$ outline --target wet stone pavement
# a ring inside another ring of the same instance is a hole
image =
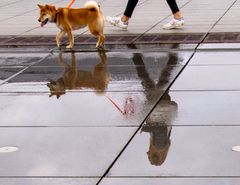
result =
[[[0,184],[7,185],[92,185],[96,184],[105,185],[144,185],[149,184],[188,185],[196,184],[201,185],[240,184],[240,153],[232,151],[232,147],[240,144],[240,116],[239,112],[240,100],[240,86],[238,82],[240,66],[238,50],[221,50],[221,48],[210,48],[203,44],[199,48],[183,45],[170,49],[166,46],[155,51],[139,46],[135,49],[121,49],[102,51],[90,51],[60,52],[54,49],[51,54],[45,51],[33,53],[34,50],[0,49],[0,163]],[[2,147],[15,147],[16,151],[10,152],[11,148],[1,148]]]

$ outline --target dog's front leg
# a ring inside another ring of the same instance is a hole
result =
[[[69,40],[69,45],[65,48],[69,49],[73,48],[74,42],[74,38],[71,30],[67,31],[67,32]]]
[[[60,47],[62,37],[65,35],[65,32],[61,30],[56,36],[56,42],[59,49]]]

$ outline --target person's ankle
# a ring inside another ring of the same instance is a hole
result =
[[[127,23],[129,21],[129,17],[125,16],[122,16],[121,19],[122,22]]]
[[[178,20],[182,20],[183,18],[180,12],[175,12],[177,13],[173,14],[174,19]]]
[[[185,19],[183,17],[177,18],[174,17],[174,19],[180,21]]]

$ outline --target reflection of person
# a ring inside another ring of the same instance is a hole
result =
[[[127,29],[129,20],[130,19],[135,8],[138,2],[138,0],[128,0],[128,2],[125,10],[123,15],[120,17],[113,17],[107,16],[106,19],[108,22],[114,26],[115,26],[119,27],[123,29]],[[173,19],[168,23],[163,26],[163,29],[170,29],[179,28],[183,26],[184,26],[184,20],[176,2],[176,0],[166,0],[171,10],[173,15]]]
[[[94,72],[83,70],[78,70],[77,68],[76,57],[74,53],[72,53],[72,64],[70,65],[64,61],[62,57],[62,53],[59,54],[59,64],[64,66],[64,72],[62,76],[56,80],[50,80],[50,82],[46,85],[49,87],[50,91],[50,97],[54,95],[58,98],[62,95],[66,93],[66,90],[71,90],[85,88],[89,88],[93,89],[98,93],[104,93],[108,85],[109,81],[109,75],[106,62],[106,56],[104,51],[100,51],[99,53],[100,61],[94,68]]]
[[[143,126],[141,131],[150,133],[150,142],[149,151],[147,152],[149,161],[153,165],[162,165],[166,158],[170,144],[171,124],[176,115],[177,111],[177,105],[171,98],[167,91],[164,96],[160,102],[147,119],[145,124]],[[148,103],[152,104],[156,103],[156,99],[160,97],[163,92],[164,87],[170,83],[170,79],[172,71],[173,71],[175,66],[178,62],[178,58],[176,54],[172,53],[169,54],[168,61],[162,66],[160,75],[157,84],[152,80],[145,67],[141,54],[137,53],[133,55],[133,61],[136,67],[137,72],[139,77],[142,81],[142,85],[144,89],[144,92],[148,101]]]
[[[176,66],[176,65],[179,61],[178,56],[174,53],[169,53],[167,62],[162,61],[161,64],[162,65],[160,69],[160,75],[157,82],[155,84],[155,81],[151,79],[149,74],[145,66],[144,62],[142,58],[142,54],[138,53],[134,53],[134,55],[132,59],[136,67],[137,74],[141,81],[141,83],[143,87],[144,92],[148,101],[148,103],[155,103],[157,97],[158,99],[162,92],[164,92],[164,90],[169,83],[170,77],[171,79],[172,72]],[[133,45],[130,45],[132,49],[137,48]]]
[[[177,111],[177,104],[173,101],[171,101],[170,95],[166,94],[165,95],[162,100],[157,106],[147,119],[145,124],[143,125],[142,130],[144,132],[149,132],[150,134],[150,142],[149,151],[147,152],[149,161],[153,165],[159,166],[162,165],[166,158],[171,143],[170,138],[171,130],[171,126],[172,122],[176,115]]]

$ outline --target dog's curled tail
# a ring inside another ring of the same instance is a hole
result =
[[[91,9],[89,10],[96,11],[100,11],[99,4],[98,6],[97,2],[93,1],[88,1],[84,4],[84,8]]]

